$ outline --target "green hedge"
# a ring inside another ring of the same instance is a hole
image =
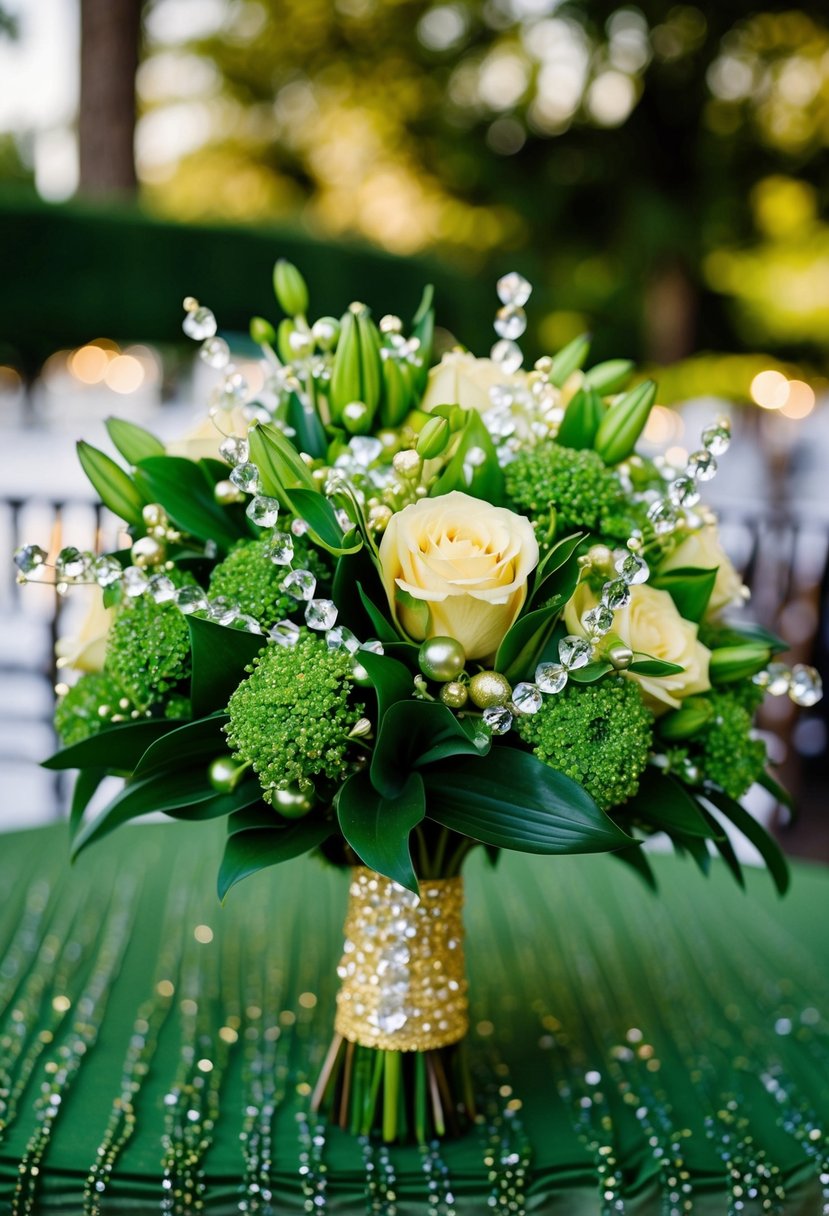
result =
[[[494,282],[489,271],[477,282],[433,261],[401,259],[368,247],[325,243],[296,228],[180,224],[148,216],[137,208],[70,203],[51,206],[20,192],[0,197],[0,265],[4,282],[0,297],[0,360],[10,360],[31,375],[52,351],[103,336],[122,341],[181,343],[182,298],[192,294],[215,309],[222,329],[245,332],[250,315],[278,316],[271,286],[271,267],[278,256],[296,261],[309,281],[314,314],[336,313],[357,296],[381,314],[394,309],[407,319],[415,311],[424,282],[436,283],[439,320],[469,345],[483,352],[493,340]]]

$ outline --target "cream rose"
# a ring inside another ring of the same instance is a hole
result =
[[[538,545],[529,519],[457,491],[432,499],[422,499],[393,515],[383,536],[379,552],[384,587],[393,613],[406,631],[417,640],[435,636],[450,636],[461,643],[468,659],[490,660],[525,602],[528,577],[539,561]],[[429,608],[425,625],[422,614],[405,602],[408,595]]]
[[[717,568],[717,575],[706,613],[709,617],[718,615],[721,611],[741,598],[742,580],[722,547],[716,526],[708,525],[697,531],[689,533],[661,564],[660,572],[687,567],[705,569]]]
[[[69,668],[88,673],[101,671],[103,667],[109,630],[114,616],[114,610],[104,608],[102,594],[99,588],[90,588],[91,597],[86,615],[77,633],[73,635],[60,638],[56,643],[55,650],[59,668]],[[81,588],[76,588],[73,592],[73,598],[80,593]]]
[[[640,584],[631,587],[631,603],[614,614],[613,631],[633,650],[667,662],[681,665],[684,670],[674,676],[652,677],[628,673],[628,677],[639,682],[645,702],[658,714],[669,708],[678,708],[685,697],[710,689],[708,673],[710,652],[698,639],[698,626],[682,618],[668,592]],[[565,622],[570,633],[585,635],[581,620],[584,614],[596,604],[597,598],[588,585],[582,583],[565,609]]]
[[[426,389],[420,408],[427,412],[440,405],[458,405],[462,408],[485,412],[492,407],[490,389],[497,385],[526,383],[526,373],[520,372],[508,374],[497,364],[490,359],[478,358],[463,351],[450,351],[444,355],[440,363],[430,370]]]
[[[202,459],[221,459],[219,449],[224,437],[208,414],[186,435],[180,439],[167,442],[165,446],[168,455],[182,457],[195,461]],[[241,408],[238,407],[220,417],[219,421],[224,431],[230,434],[245,436],[250,426]]]

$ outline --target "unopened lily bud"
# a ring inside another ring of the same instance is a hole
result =
[[[593,447],[606,464],[614,466],[631,454],[647,422],[656,394],[656,383],[648,380],[626,393],[610,407],[599,425]]]
[[[439,456],[445,449],[450,438],[451,432],[448,419],[440,417],[435,417],[428,420],[421,431],[416,447],[417,452],[423,459],[433,459]]]
[[[308,291],[305,281],[296,267],[286,259],[279,259],[275,265],[273,275],[274,290],[278,303],[287,314],[293,317],[306,315],[308,307]]]
[[[276,331],[271,323],[264,318],[260,317],[252,317],[249,328],[251,339],[259,345],[267,345],[272,346],[276,339]]]

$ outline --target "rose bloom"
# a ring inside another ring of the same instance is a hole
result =
[[[660,565],[660,572],[681,568],[717,569],[716,581],[705,613],[707,617],[716,616],[731,604],[741,600],[742,580],[722,547],[716,526],[708,525],[695,532],[690,532]]]
[[[613,631],[634,651],[684,667],[682,673],[661,677],[651,677],[629,673],[625,674],[639,683],[646,704],[657,714],[680,707],[683,698],[711,689],[708,674],[710,652],[698,639],[698,626],[682,618],[668,592],[641,584],[632,586],[630,603],[614,614]],[[582,583],[565,609],[565,622],[570,633],[585,636],[581,621],[583,615],[596,604],[597,598],[587,584]]]
[[[468,659],[491,660],[506,632],[512,626],[526,599],[528,577],[537,564],[540,551],[529,519],[457,491],[433,499],[421,499],[392,516],[383,536],[379,552],[383,582],[392,612],[408,634],[416,640],[437,636],[449,636],[461,643]],[[422,614],[398,598],[400,591],[429,606],[428,624],[424,626]]]
[[[90,588],[91,596],[86,615],[77,633],[73,635],[60,638],[56,643],[55,650],[60,668],[69,668],[88,673],[100,672],[104,664],[108,634],[114,615],[114,611],[103,607],[103,598],[99,587]],[[73,592],[73,600],[80,594],[81,588],[76,588]]]
[[[522,372],[508,374],[497,364],[490,359],[478,358],[463,351],[451,351],[443,355],[441,362],[430,370],[426,390],[419,407],[427,413],[439,405],[458,405],[462,408],[485,412],[493,407],[489,390],[496,385],[517,384],[526,384],[527,376]]]

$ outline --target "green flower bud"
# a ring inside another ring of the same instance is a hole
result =
[[[308,309],[308,290],[305,282],[301,274],[293,264],[284,259],[279,259],[274,266],[273,281],[275,294],[280,307],[290,316],[304,316]]]
[[[290,338],[295,329],[294,321],[286,317],[279,324],[276,336],[277,348],[280,357],[284,363],[291,363],[293,359],[293,354],[290,342]]]
[[[590,346],[590,335],[584,334],[574,339],[569,343],[553,358],[549,373],[549,380],[556,387],[562,387],[572,373],[582,366],[587,356]]]
[[[689,698],[680,708],[662,717],[659,722],[659,734],[665,741],[672,742],[680,741],[690,738],[701,730],[709,721],[713,712],[713,705],[708,701],[701,698]]]
[[[251,318],[249,329],[252,340],[259,345],[266,345],[273,346],[276,339],[276,332],[272,324],[265,319],[259,316]]]
[[[770,648],[757,643],[747,643],[742,645],[719,648],[711,652],[709,667],[709,676],[711,683],[715,685],[734,682],[748,678],[760,671],[767,665],[771,658]]]
[[[649,379],[623,395],[607,412],[598,427],[594,443],[595,450],[607,465],[616,465],[631,454],[647,422],[656,394],[656,383]]]
[[[585,382],[601,394],[611,394],[617,392],[623,387],[634,367],[633,361],[624,359],[612,359],[596,365],[585,373]]]
[[[432,459],[437,457],[444,451],[451,436],[450,424],[446,418],[435,417],[428,420],[421,431],[416,447],[417,453],[425,459]]]

